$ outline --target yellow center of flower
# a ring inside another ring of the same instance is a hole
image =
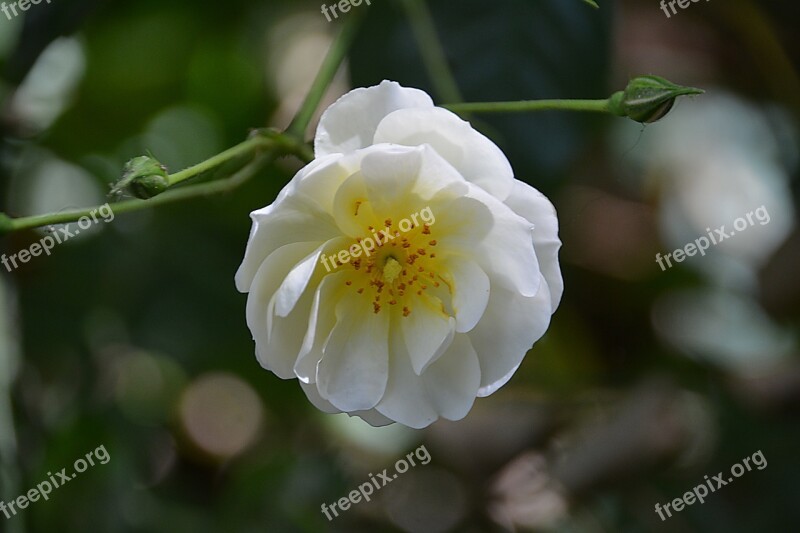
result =
[[[433,305],[434,300],[428,297],[426,292],[440,287],[440,281],[445,281],[449,290],[449,283],[436,272],[436,252],[430,248],[438,246],[430,225],[418,221],[410,226],[400,227],[390,219],[385,219],[383,228],[378,229],[371,225],[366,226],[364,233],[365,237],[359,237],[354,244],[364,250],[369,250],[369,254],[364,254],[343,266],[352,270],[345,284],[359,294],[366,296],[370,295],[374,313],[380,313],[383,309],[395,307],[406,317],[410,315],[415,304],[425,300],[428,305]],[[441,306],[436,304],[437,309]]]
[[[391,256],[387,258],[383,268],[383,277],[388,283],[392,284],[402,272],[402,267],[398,261],[393,257]]]

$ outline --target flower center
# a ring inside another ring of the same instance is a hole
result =
[[[382,229],[378,230],[371,225],[366,226],[365,236],[357,239],[355,245],[370,251],[347,264],[351,271],[351,276],[344,282],[358,294],[369,298],[375,314],[395,308],[405,317],[411,314],[415,305],[427,301],[427,305],[431,305],[429,290],[436,290],[440,285],[439,280],[443,280],[436,272],[436,255],[435,250],[438,243],[434,238],[430,224],[416,222],[407,227],[394,224],[391,219],[386,219]]]
[[[383,278],[390,284],[394,283],[395,279],[401,274],[403,268],[399,262],[393,257],[389,256],[386,260],[384,264],[383,271]]]

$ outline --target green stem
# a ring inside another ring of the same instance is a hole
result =
[[[268,153],[261,154],[253,161],[228,179],[188,186],[168,191],[148,200],[127,200],[110,204],[110,208],[115,215],[159,206],[187,199],[220,194],[237,188],[248,180],[267,164],[275,160],[280,154],[271,149]],[[50,225],[76,222],[82,217],[97,213],[101,206],[92,207],[11,219],[7,219],[8,223],[7,232],[25,230]]]
[[[316,110],[343,62],[355,39],[362,15],[363,9],[350,13],[340,32],[334,41],[303,103],[287,129],[287,133],[299,138],[303,138]]]
[[[267,130],[254,135],[249,139],[222,152],[196,165],[167,176],[170,187],[220,166],[233,159],[251,153],[257,153],[261,150],[271,147],[277,147],[281,153],[295,156],[307,163],[313,160],[313,153],[308,146],[293,137],[276,132]]]
[[[241,143],[194,166],[167,176],[170,186],[177,184],[220,166],[237,157],[253,154],[254,160],[235,174],[227,179],[178,188],[167,191],[147,200],[128,200],[109,204],[115,214],[144,209],[191,198],[227,192],[241,185],[267,163],[285,155],[294,155],[306,163],[313,160],[313,152],[306,144],[288,135],[270,130],[262,130]],[[71,210],[19,218],[10,218],[0,212],[0,234],[7,233],[49,225],[73,222],[96,211],[100,206]]]
[[[407,0],[403,3],[418,45],[419,50],[425,67],[439,97],[446,101],[459,102],[463,100],[454,77],[447,62],[446,55],[437,34],[433,18],[427,5],[424,0]]]
[[[215,168],[237,157],[253,152],[270,145],[272,140],[259,135],[251,138],[216,155],[200,163],[188,168],[167,176],[170,187],[187,180],[190,179]]]
[[[555,110],[610,113],[609,99],[593,100],[577,100],[553,99],[551,100],[535,100],[506,102],[464,103],[455,103],[442,106],[458,114],[477,113],[504,113],[529,112]]]

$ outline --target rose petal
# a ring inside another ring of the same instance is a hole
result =
[[[484,315],[476,327],[467,334],[479,358],[482,378],[480,395],[485,396],[495,391],[511,377],[511,373],[521,362],[527,352],[548,328],[552,314],[550,293],[546,283],[543,279],[539,286],[539,292],[533,297],[527,297],[503,287],[490,278],[491,286],[491,295]]]
[[[348,413],[351,417],[355,415],[374,427],[381,427],[389,425],[395,422],[395,421],[383,415],[375,409],[364,411],[359,411]]]
[[[438,418],[438,414],[429,402],[422,378],[414,372],[403,335],[399,335],[399,328],[393,326],[389,374],[385,394],[375,409],[387,417],[413,428],[420,429],[428,426]]]
[[[279,317],[285,317],[289,315],[295,307],[302,296],[306,291],[314,273],[320,267],[319,260],[325,245],[319,247],[296,264],[286,276],[278,289],[273,296],[275,314]]]
[[[376,130],[379,124],[388,114],[399,109],[419,107],[434,107],[431,98],[423,91],[403,87],[396,82],[384,81],[380,85],[368,88],[358,88],[341,97],[323,113],[315,137],[315,156],[319,157],[334,153],[347,153],[372,145]]]
[[[401,207],[408,204],[410,194],[419,176],[425,149],[388,145],[383,150],[370,153],[363,158],[361,167],[365,188],[365,192],[374,211],[381,214],[381,218],[404,217],[413,213],[396,211]]]
[[[503,153],[494,143],[452,112],[442,108],[419,108],[401,109],[386,116],[376,129],[374,143],[391,143],[409,146],[429,145],[469,181],[479,186],[500,200],[505,200],[511,191],[514,183],[512,167]]]
[[[344,295],[347,290],[345,282],[351,274],[345,271],[341,271],[325,276],[315,291],[314,298],[309,316],[309,324],[294,369],[296,375],[303,383],[315,383],[317,366],[323,355],[323,347],[336,323],[335,309],[337,304]]]
[[[457,334],[449,348],[437,361],[430,366],[423,376],[426,391],[431,403],[441,416],[450,420],[459,420],[465,417],[470,410],[476,398],[478,389],[481,382],[481,370],[478,357],[466,334]]]
[[[300,381],[300,385],[310,402],[318,409],[329,414],[335,414],[343,412],[338,409],[320,395],[319,391],[315,383],[308,384]]]
[[[294,377],[293,367],[298,354],[307,325],[307,316],[302,317],[301,311],[276,325],[285,330],[274,336],[271,326],[275,326],[275,319],[270,317],[273,307],[273,297],[285,277],[292,268],[308,254],[313,245],[308,243],[294,243],[282,247],[271,254],[261,265],[251,286],[251,290],[248,296],[246,312],[247,322],[256,342],[256,352],[260,364],[283,379],[290,379]],[[296,342],[297,335],[301,336],[300,343]],[[310,309],[311,302],[309,298],[308,306]]]
[[[253,223],[244,258],[235,276],[237,289],[241,292],[248,292],[254,276],[266,258],[279,248],[288,244],[302,242],[313,243],[312,248],[341,235],[335,225],[332,217],[314,206],[295,197],[289,197],[279,204],[273,204],[263,209],[253,212],[251,216]]]
[[[465,256],[450,256],[445,263],[445,267],[452,277],[452,305],[456,320],[456,331],[462,333],[472,330],[482,317],[488,304],[490,293],[490,285],[489,278],[476,262]]]
[[[320,394],[338,408],[347,412],[372,409],[380,400],[386,388],[388,368],[389,313],[374,313],[368,296],[352,295],[341,300],[336,309],[337,322],[323,350],[324,355],[317,368],[317,381]]]
[[[562,244],[558,236],[558,220],[554,206],[543,194],[534,188],[520,181],[516,181],[512,193],[505,203],[518,214],[533,223],[534,227],[532,234],[533,241],[542,274],[547,282],[551,295],[551,304],[554,312],[558,306],[563,292],[564,285],[559,263],[558,253]]]
[[[424,296],[417,299],[418,304],[414,306],[413,311],[409,316],[403,318],[400,325],[414,372],[419,375],[449,347],[455,333],[456,320],[445,314],[441,310],[425,304],[426,300]],[[427,298],[429,302],[437,299]]]
[[[459,239],[459,242],[448,240],[445,246],[451,246],[462,254],[471,256],[492,279],[497,284],[526,296],[533,296],[538,292],[540,283],[539,264],[531,237],[532,224],[512,211],[509,207],[481,189],[473,185],[466,197],[477,200],[486,206],[492,218],[491,231],[481,240]]]

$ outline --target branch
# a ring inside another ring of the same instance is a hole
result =
[[[266,165],[274,161],[282,154],[273,148],[265,153],[258,155],[254,160],[227,179],[188,186],[169,191],[147,200],[136,199],[118,202],[109,205],[113,213],[118,214],[146,209],[188,199],[225,193],[238,187],[247,181]],[[82,217],[96,213],[103,205],[86,208],[12,219],[0,212],[0,234],[57,224],[76,222]]]
[[[479,113],[513,113],[555,110],[570,111],[597,112],[605,113],[609,112],[609,99],[593,100],[575,100],[553,99],[551,100],[530,100],[503,102],[465,103],[450,104],[442,106],[458,114]]]
[[[680,86],[658,76],[639,76],[630,81],[624,91],[618,91],[606,99],[596,100],[574,100],[562,99],[475,103],[455,103],[442,106],[458,114],[477,113],[507,113],[557,110],[607,113],[645,123],[654,122],[664,117],[671,109],[677,97],[704,94],[703,90],[691,87]]]

